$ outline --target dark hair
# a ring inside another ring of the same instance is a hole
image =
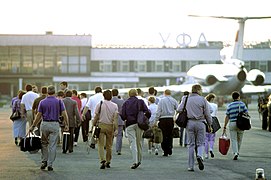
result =
[[[104,99],[110,101],[112,98],[112,94],[110,90],[107,90],[103,92]]]
[[[19,99],[22,99],[22,96],[26,93],[23,91],[21,91],[18,96]]]
[[[48,94],[51,95],[55,94],[55,87],[53,85],[49,85],[47,88]]]
[[[65,81],[63,81],[59,84],[62,85],[63,85],[67,87],[68,85],[69,84]]]
[[[25,90],[28,91],[32,91],[32,85],[31,84],[27,84],[25,87]]]
[[[66,97],[72,97],[72,91],[70,90],[68,90],[65,94]]]
[[[43,94],[47,94],[47,87],[45,86],[44,85],[41,89],[41,93]]]
[[[150,87],[148,90],[149,94],[154,95],[155,91],[154,87]]]
[[[57,96],[62,97],[64,97],[64,92],[61,90],[57,92]]]
[[[74,93],[77,97],[78,94],[76,89],[75,91],[73,88],[72,93],[73,95]]]
[[[237,100],[240,96],[239,92],[235,91],[233,93],[232,91],[232,96],[233,100]]]
[[[112,96],[118,96],[119,93],[117,89],[112,89]]]
[[[86,98],[87,96],[87,94],[85,93],[81,93],[80,95]]]
[[[95,93],[97,93],[102,92],[102,88],[100,86],[96,86],[95,89]]]
[[[215,94],[211,93],[209,94],[205,97],[208,102],[212,101],[210,100],[216,97]]]

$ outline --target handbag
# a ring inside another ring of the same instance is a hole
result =
[[[13,121],[17,120],[21,118],[20,112],[16,110],[17,111],[15,111],[11,114],[10,119]]]
[[[93,138],[98,139],[100,134],[101,128],[97,126],[95,126],[94,129],[93,134]]]
[[[142,109],[140,104],[139,102],[141,101],[138,101],[138,110],[137,119],[137,123],[140,129],[144,130],[145,132],[148,128],[149,130],[149,120],[145,115],[145,114]]]
[[[172,131],[172,137],[175,138],[180,138],[180,129],[178,127],[174,127]]]
[[[178,116],[175,122],[179,127],[186,128],[188,120],[187,115],[187,113],[186,106],[188,98],[188,95],[187,95],[183,109],[178,115]]]
[[[212,117],[212,125],[211,126],[213,131],[212,132],[212,133],[216,133],[221,127],[219,121],[217,117]]]
[[[60,114],[62,114],[61,111],[61,103],[60,105],[61,101],[60,99],[59,102],[59,119],[58,119],[60,127],[64,127],[65,126],[64,123],[64,117]]]
[[[237,118],[236,124],[239,129],[242,130],[247,130],[251,129],[251,125],[250,116],[249,117],[248,113],[242,112],[240,112],[240,103],[239,106],[239,112]]]
[[[230,140],[227,136],[226,133],[223,133],[221,137],[219,139],[219,152],[223,155],[227,155],[228,149],[229,151],[230,144]]]
[[[153,139],[154,137],[153,129],[151,128],[150,128],[145,131],[143,133],[142,137],[148,139]]]
[[[31,133],[27,134],[24,138],[23,137],[19,144],[20,148],[20,150],[25,152],[26,151],[35,151],[41,149],[42,145],[41,147],[41,139],[38,135],[37,137],[34,133],[29,134]]]
[[[94,117],[93,124],[95,126],[93,132],[93,138],[98,139],[100,134],[101,129],[98,125],[98,122],[100,117],[101,107],[103,102],[101,100],[99,109],[98,114],[97,113]]]

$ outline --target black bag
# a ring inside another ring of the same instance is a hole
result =
[[[100,134],[101,128],[97,126],[94,127],[93,138],[94,138],[98,139]]]
[[[154,137],[153,129],[150,128],[145,131],[143,133],[142,137],[145,138],[149,139],[153,139]]]
[[[137,116],[137,123],[140,129],[144,130],[145,132],[148,128],[149,130],[149,120],[145,115],[141,107],[139,102],[141,101],[138,101],[138,111],[139,109]]]
[[[41,149],[42,145],[41,147],[41,139],[40,137],[35,135],[34,133],[33,136],[30,136],[30,134],[28,135],[21,140],[19,144],[20,148],[20,150],[25,152],[26,151],[35,151]]]
[[[172,131],[172,134],[173,138],[180,138],[180,129],[178,127],[174,127]]]
[[[186,128],[188,120],[187,116],[187,112],[185,108],[187,103],[188,98],[188,94],[185,101],[184,107],[182,111],[182,112],[179,113],[177,118],[175,122],[179,127]]]
[[[59,119],[58,119],[60,127],[64,127],[65,126],[64,123],[64,117],[60,114],[62,114],[61,109],[61,103],[60,105],[61,101],[60,99],[59,101],[59,111],[60,115],[59,113]]]
[[[69,132],[63,132],[63,136],[62,147],[63,153],[66,153],[68,149],[70,134]]]
[[[240,112],[237,117],[237,121],[236,123],[237,127],[241,130],[247,130],[251,129],[250,115],[249,117],[248,113],[242,112]]]
[[[221,127],[219,121],[217,117],[212,117],[212,125],[211,126],[213,131],[211,132],[213,133],[217,132]]]
[[[13,121],[17,120],[21,118],[20,112],[19,111],[15,111],[11,114],[10,119]]]

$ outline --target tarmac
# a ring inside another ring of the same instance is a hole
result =
[[[149,154],[147,148],[147,140],[144,141],[142,164],[138,168],[134,170],[129,167],[132,165],[132,156],[129,147],[128,139],[124,137],[123,142],[122,155],[116,155],[115,150],[115,140],[113,146],[113,158],[111,162],[111,168],[101,169],[99,161],[97,149],[91,149],[82,141],[81,134],[79,139],[78,146],[74,147],[74,153],[63,154],[60,145],[57,149],[57,156],[53,166],[54,170],[50,172],[46,170],[40,170],[41,160],[41,155],[40,151],[34,154],[27,152],[22,152],[19,147],[15,145],[12,133],[12,121],[8,119],[11,111],[9,108],[0,108],[0,179],[28,179],[26,180],[43,179],[49,180],[52,179],[62,180],[81,179],[97,179],[101,180],[116,179],[120,180],[129,179],[165,179],[169,180],[174,179],[187,179],[230,180],[248,180],[255,179],[255,170],[258,168],[264,168],[267,179],[271,179],[271,139],[271,132],[262,130],[258,112],[255,105],[249,105],[249,111],[252,121],[252,130],[245,131],[241,148],[239,159],[234,162],[231,146],[227,155],[221,155],[218,150],[218,139],[222,133],[222,128],[216,134],[216,140],[214,150],[215,157],[203,160],[205,167],[203,171],[199,170],[195,164],[195,171],[191,172],[187,171],[188,163],[188,157],[187,148],[179,146],[179,138],[174,139],[173,155],[166,157],[162,156],[162,151],[159,151],[159,155]],[[218,113],[218,118],[223,128],[225,113],[225,108],[221,108]]]

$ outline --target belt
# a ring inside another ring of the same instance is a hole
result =
[[[44,120],[42,121],[49,122],[58,122],[58,120]]]

